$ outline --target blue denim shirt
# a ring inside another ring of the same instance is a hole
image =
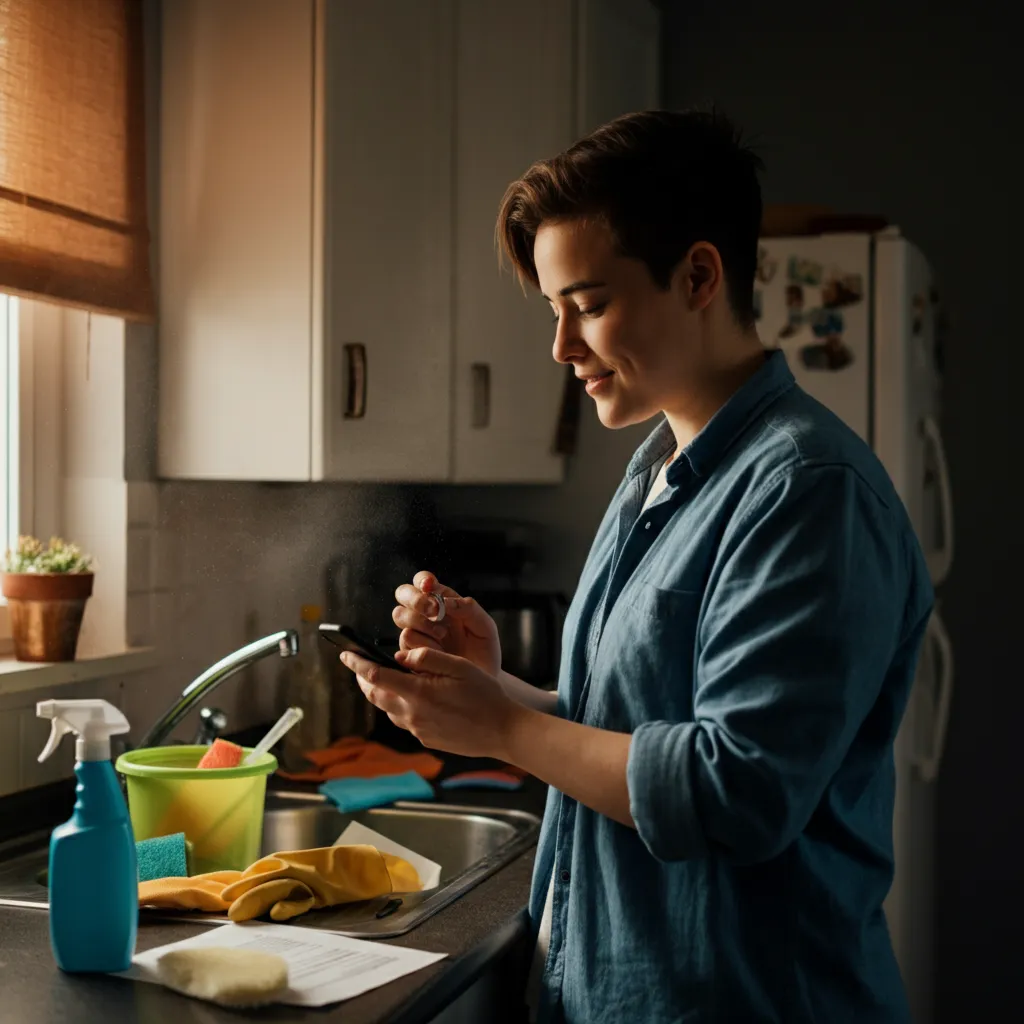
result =
[[[882,908],[893,874],[894,739],[906,703],[933,594],[924,561],[907,514],[880,462],[849,428],[796,385],[781,352],[775,352],[668,467],[666,490],[642,513],[645,497],[674,440],[663,421],[637,451],[598,531],[565,624],[558,713],[572,720],[632,735],[626,776],[635,831],[550,789],[535,868],[531,914],[536,927],[553,876],[553,916],[540,1019],[586,1024],[621,1021],[810,1024],[905,1022],[910,1019]]]

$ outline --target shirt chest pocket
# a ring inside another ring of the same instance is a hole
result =
[[[697,591],[675,590],[642,583],[624,592],[609,615],[596,655],[582,722],[604,728],[630,732],[644,722],[655,720],[690,721],[693,717],[695,670],[698,651],[696,640],[703,594]]]

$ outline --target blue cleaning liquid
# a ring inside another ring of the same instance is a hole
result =
[[[109,761],[89,761],[76,764],[76,801],[72,817],[52,832],[49,854],[50,922],[51,943],[58,966],[67,972],[117,972],[129,968],[135,948],[138,920],[138,875],[135,845],[128,812],[113,767]]]

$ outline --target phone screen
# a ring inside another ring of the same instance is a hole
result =
[[[404,673],[411,674],[410,670],[396,661],[393,657],[383,651],[373,642],[359,636],[351,627],[328,623],[321,623],[318,628],[320,636],[344,650],[351,651],[378,664]]]

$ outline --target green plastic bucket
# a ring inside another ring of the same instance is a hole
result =
[[[209,748],[204,746],[167,746],[129,751],[117,758],[116,769],[126,777],[130,817],[136,841],[183,832],[192,845],[190,872],[195,874],[228,869],[243,870],[260,857],[267,776],[277,769],[277,760],[272,754],[263,754],[253,765],[216,769],[199,769],[195,766]]]

